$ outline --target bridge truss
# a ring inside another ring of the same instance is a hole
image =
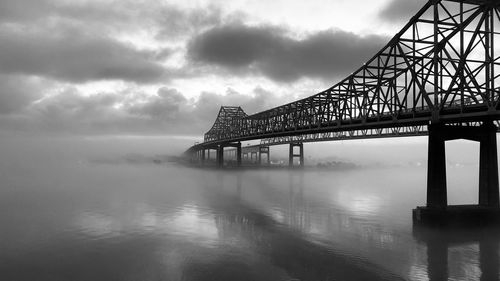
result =
[[[495,44],[500,34],[500,2],[491,0],[429,0],[389,43],[365,64],[337,84],[315,95],[249,116],[239,107],[222,107],[214,125],[205,135],[202,145],[267,138],[269,143],[277,143],[276,139],[342,139],[391,136],[427,135],[426,126],[430,123],[473,123],[484,119],[499,120],[500,84],[500,52]]]
[[[500,116],[500,50],[496,45],[500,32],[500,0],[429,0],[390,42],[366,63],[349,76],[330,88],[306,98],[248,116],[240,107],[222,107],[214,125],[204,136],[204,142],[191,147],[186,153],[196,160],[205,161],[205,150],[217,150],[216,162],[219,167],[224,167],[224,147],[235,147],[236,164],[241,167],[243,151],[241,141],[261,139],[261,144],[254,149],[266,148],[269,160],[269,145],[289,143],[289,166],[294,167],[294,158],[299,158],[298,165],[304,166],[303,143],[332,140],[428,135],[427,192],[427,205],[414,210],[414,220],[440,219],[456,216],[447,207],[447,190],[445,142],[456,139],[466,139],[480,143],[478,205],[468,211],[479,219],[487,217],[500,220],[500,190],[498,174],[497,135]]]

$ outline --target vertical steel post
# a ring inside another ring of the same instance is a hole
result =
[[[485,11],[484,30],[484,38],[485,42],[484,44],[485,52],[485,56],[484,60],[486,65],[485,70],[485,78],[486,94],[487,104],[490,109],[493,103],[491,83],[493,79],[492,80],[491,73],[491,66],[494,64],[490,57],[491,54],[490,49],[490,41],[491,37],[490,28],[491,9],[489,8]]]
[[[433,7],[434,9],[434,52],[433,63],[434,69],[433,67],[434,73],[434,94],[433,117],[433,121],[439,119],[439,102],[438,98],[439,90],[439,63],[439,54],[437,50],[438,48],[438,41],[439,27],[438,23],[439,19],[439,13],[438,6],[440,1],[434,1]]]

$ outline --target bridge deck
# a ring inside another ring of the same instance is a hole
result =
[[[405,26],[374,56],[352,74],[326,90],[309,97],[248,116],[240,107],[222,107],[213,126],[205,135],[204,142],[192,149],[226,143],[259,139],[279,139],[311,135],[334,134],[334,139],[418,135],[426,135],[425,127],[431,123],[479,125],[486,120],[500,120],[500,57],[494,43],[500,35],[500,0],[429,0]],[[316,140],[328,138],[320,137]]]

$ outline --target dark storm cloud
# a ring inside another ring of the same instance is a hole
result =
[[[241,70],[265,75],[274,80],[284,82],[293,81],[303,77],[308,77],[328,79],[349,73],[354,70],[373,55],[387,42],[388,38],[377,36],[369,36],[363,37],[352,33],[341,31],[326,31],[313,34],[301,39],[295,39],[285,35],[285,31],[279,28],[271,27],[253,27],[242,25],[226,25],[210,29],[194,38],[190,43],[188,49],[188,56],[193,62],[220,67],[232,70]]]
[[[385,20],[389,21],[402,22],[406,22],[410,20],[412,16],[416,14],[425,4],[428,0],[391,0],[387,5],[380,13],[380,17]]]
[[[286,44],[285,38],[281,38],[275,30],[270,30],[265,28],[249,27],[241,25],[235,26],[226,25],[221,27],[214,28],[194,38],[189,47],[189,53],[192,59],[196,60],[220,65],[228,67],[245,67],[257,61],[268,54],[283,48],[282,44]]]
[[[192,69],[183,69],[180,65],[172,69],[165,69],[161,64],[172,56],[183,56],[183,42],[180,37],[186,38],[200,30],[221,23],[221,12],[216,6],[191,9],[182,9],[171,3],[147,2],[127,0],[110,2],[86,1],[71,2],[43,0],[5,0],[0,2],[0,74],[23,74],[47,77],[60,81],[77,83],[102,80],[120,80],[141,83],[159,82],[175,76],[193,76]],[[149,33],[153,40],[174,45],[174,47],[162,47],[153,43],[150,50],[142,50],[118,40],[117,36],[129,34],[133,42],[142,42],[133,37]]]
[[[26,74],[53,78],[57,80],[76,82],[84,82],[92,80],[99,80],[118,79],[139,82],[151,82],[162,78],[165,73],[164,68],[153,60],[154,52],[138,50],[131,46],[109,38],[88,36],[79,32],[63,32],[59,34],[29,33],[21,33],[2,30],[0,34],[0,72],[6,74]]]

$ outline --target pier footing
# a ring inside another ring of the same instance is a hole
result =
[[[500,224],[500,208],[476,205],[453,205],[443,208],[435,208],[423,206],[413,209],[413,223],[423,225],[433,225],[442,226],[446,225],[475,226],[496,224]]]

